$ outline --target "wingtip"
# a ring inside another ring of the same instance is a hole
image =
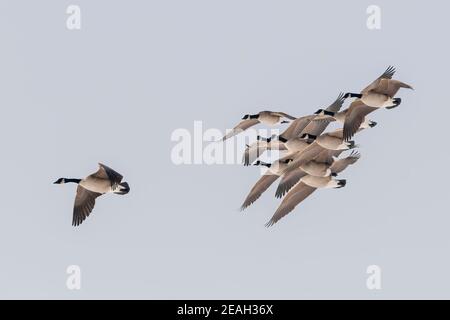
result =
[[[264,226],[267,228],[268,228],[272,227],[275,223],[273,220],[269,220]]]

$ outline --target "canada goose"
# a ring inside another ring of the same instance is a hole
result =
[[[288,192],[286,196],[283,200],[273,216],[270,221],[266,223],[266,227],[270,227],[276,223],[282,218],[292,211],[296,206],[304,200],[316,190],[320,188],[322,189],[333,188],[343,188],[346,184],[346,180],[337,180],[330,176],[324,177],[319,177],[308,175],[302,177],[298,183]]]
[[[322,121],[326,121],[327,124],[331,122],[335,121],[343,125],[344,125],[346,116],[349,112],[349,108],[348,108],[344,110],[336,113],[333,116],[329,115],[323,115],[316,118],[312,123],[318,123],[319,126]],[[377,122],[367,119],[367,117],[364,117],[363,122],[360,124],[360,128],[363,129],[372,128],[376,126]],[[308,134],[313,135],[314,135],[314,133],[308,132]],[[306,128],[304,132],[306,133]]]
[[[99,170],[95,173],[83,179],[59,178],[54,184],[74,183],[78,184],[73,213],[73,217],[72,226],[79,226],[91,213],[95,205],[96,198],[104,194],[111,193],[122,195],[129,193],[130,188],[127,182],[122,182],[123,176],[112,169],[102,164],[99,164]]]
[[[345,158],[341,159],[336,159],[344,150],[324,150],[316,157],[311,161],[306,164],[313,163],[319,164],[326,170],[324,175],[320,175],[317,171],[313,172],[309,171],[308,174],[315,176],[336,176],[350,165],[356,162],[360,157],[359,152],[355,151]],[[290,171],[284,174],[278,186],[275,194],[277,198],[283,197],[305,174],[305,164],[299,168]]]
[[[345,119],[344,128],[344,137],[346,141],[351,138],[360,126],[363,121],[365,116],[374,111],[380,108],[393,109],[401,104],[401,98],[394,98],[400,88],[414,89],[409,85],[397,80],[392,79],[396,69],[390,65],[384,73],[358,94],[354,93],[347,93],[344,97],[353,97],[358,98],[350,106]]]
[[[254,165],[257,166],[265,166],[269,169],[265,173],[256,183],[252,188],[241,207],[241,211],[245,210],[248,207],[252,204],[270,187],[273,182],[277,180],[287,166],[291,159],[280,159],[271,164],[262,162],[258,160]]]
[[[251,115],[248,114],[243,117],[241,122],[236,126],[221,139],[224,141],[231,137],[236,135],[246,130],[251,127],[260,123],[270,126],[275,125],[279,123],[287,123],[290,121],[282,120],[283,119],[295,120],[296,118],[283,112],[263,111],[257,114]]]

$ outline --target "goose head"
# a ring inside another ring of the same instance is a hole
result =
[[[293,159],[289,158],[290,159],[280,160],[281,163],[288,164],[293,161],[295,161]]]
[[[329,116],[333,117],[335,116],[335,112],[329,111],[325,109],[319,109],[313,114],[320,116]]]
[[[301,139],[310,140],[314,140],[318,137],[317,136],[307,133],[305,133],[300,136]]]
[[[59,178],[58,180],[53,183],[54,184],[65,184],[66,183],[66,179],[64,178]]]
[[[337,186],[338,184],[337,188],[342,188],[346,186],[346,180],[344,179],[340,179],[342,180],[337,180]]]
[[[345,187],[346,184],[346,180],[344,179],[338,180],[332,179],[328,184],[326,187],[327,188],[333,188],[337,189]]]
[[[257,161],[252,165],[257,166],[266,166],[268,168],[272,167],[271,166],[271,164],[270,163],[266,163],[259,160]]]
[[[247,114],[243,116],[242,119],[243,120],[251,119],[249,118],[251,117],[250,114]]]

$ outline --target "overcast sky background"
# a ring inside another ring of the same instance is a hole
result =
[[[40,1],[0,1],[0,89],[0,131],[2,176],[0,210],[0,298],[123,299],[189,299],[414,298],[450,298],[450,215],[448,209],[448,121],[450,114],[447,98],[450,47],[445,37],[450,3],[443,1],[310,1],[209,1],[205,0],[175,1]],[[258,169],[233,165],[174,165],[171,161],[171,133],[179,127],[192,131],[195,119],[203,121],[204,128],[229,129],[245,114],[267,109],[281,110],[299,117],[331,103],[340,91],[359,91],[381,74],[389,64],[397,67],[396,78],[415,86],[415,91],[399,91],[404,103],[396,110],[375,112],[370,116],[379,126],[356,137],[363,158],[341,175],[349,182],[344,189],[318,191],[272,229],[263,227],[279,205],[272,188],[244,214],[237,210],[259,175]],[[78,229],[70,226],[76,185],[55,186],[51,183],[59,177],[83,177],[96,171],[100,161],[122,173],[132,188],[128,196],[109,195],[99,199],[92,215]],[[78,32],[66,29],[66,7],[72,3],[81,6],[82,28]],[[374,32],[366,28],[366,8],[373,3],[382,8],[382,29]],[[366,267],[374,263],[382,268],[382,291],[366,289]],[[82,290],[72,292],[66,288],[66,267],[79,264],[82,271]]]

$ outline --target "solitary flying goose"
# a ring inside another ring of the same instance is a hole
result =
[[[353,97],[358,98],[350,106],[345,118],[344,129],[344,136],[345,140],[349,140],[355,133],[363,122],[366,115],[380,108],[392,109],[401,104],[401,98],[394,98],[400,88],[414,89],[409,85],[397,80],[393,80],[392,78],[395,72],[395,67],[390,66],[384,73],[358,94],[352,93],[347,93],[344,97]]]
[[[111,193],[122,195],[126,194],[131,190],[127,182],[122,182],[123,176],[112,169],[102,164],[99,164],[99,170],[95,173],[83,179],[60,178],[53,184],[78,183],[77,194],[75,200],[72,225],[77,226],[81,224],[91,213],[95,205],[96,198],[104,194]]]
[[[309,175],[302,177],[300,181],[288,192],[270,221],[266,225],[267,228],[277,223],[282,218],[288,214],[300,203],[304,200],[316,190],[320,188],[343,188],[346,184],[346,180],[337,180],[333,178],[334,174],[326,177],[318,177]],[[332,168],[333,173],[337,174],[345,170],[350,165],[356,162],[360,158],[359,154],[355,155],[352,153],[349,157],[342,159],[336,161]]]
[[[289,121],[283,119],[295,120],[296,118],[290,115],[283,112],[263,111],[257,114],[251,115],[248,114],[243,117],[241,122],[236,126],[222,138],[222,142],[223,141],[246,130],[251,127],[260,123],[270,126],[275,125],[279,123],[288,123]]]

